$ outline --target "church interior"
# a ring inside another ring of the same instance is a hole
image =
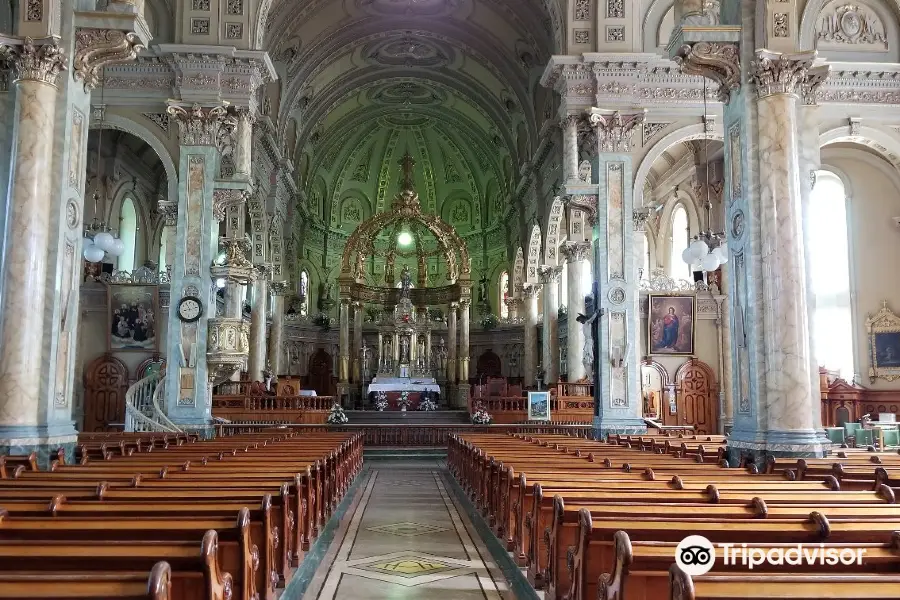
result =
[[[256,600],[441,599],[553,600],[900,599],[900,272],[892,261],[900,259],[900,1],[884,0],[20,0],[0,3],[0,248],[0,599]]]

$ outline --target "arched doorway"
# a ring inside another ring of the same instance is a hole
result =
[[[310,388],[314,389],[318,395],[325,396],[330,396],[334,395],[333,382],[333,360],[331,355],[323,349],[319,349],[310,357],[309,366],[308,384]]]
[[[676,374],[676,388],[679,425],[693,425],[696,434],[718,434],[718,411],[717,385],[712,371],[708,365],[698,360],[690,360],[679,368]]]
[[[491,350],[487,350],[478,358],[476,366],[476,377],[480,378],[502,377],[502,366],[500,357]]]
[[[84,378],[85,395],[84,408],[84,432],[101,432],[122,430],[125,418],[125,395],[129,384],[127,367],[122,361],[107,354],[96,359],[86,367]]]

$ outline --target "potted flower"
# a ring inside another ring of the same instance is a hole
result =
[[[334,425],[342,425],[348,423],[349,420],[344,411],[342,407],[338,404],[334,403],[329,414],[327,418],[327,423]]]
[[[386,392],[381,391],[376,393],[375,403],[375,407],[380,413],[387,409],[388,405],[388,401]]]
[[[487,331],[492,330],[497,326],[498,320],[496,316],[492,313],[488,313],[481,319],[480,323],[483,329]]]
[[[482,403],[478,402],[475,407],[476,409],[471,418],[474,425],[490,425],[493,419],[490,413],[486,411]]]
[[[402,391],[399,398],[398,403],[401,407],[401,412],[406,412],[408,407],[410,403],[409,392],[407,391]]]
[[[431,398],[426,398],[419,403],[418,410],[428,412],[437,410],[437,405]]]

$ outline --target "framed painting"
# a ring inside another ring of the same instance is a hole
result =
[[[868,317],[866,321],[866,328],[869,339],[871,365],[869,371],[870,380],[874,383],[875,379],[883,379],[889,381],[900,379],[900,318],[889,309],[885,301],[877,313]]]
[[[648,299],[648,355],[694,355],[694,336],[695,332],[694,321],[696,310],[696,297],[692,295],[655,295],[651,294]]]
[[[550,421],[550,395],[549,391],[540,392],[528,391],[528,420],[533,421]]]
[[[108,286],[108,349],[114,351],[156,352],[158,348],[158,287],[154,285],[113,284]]]

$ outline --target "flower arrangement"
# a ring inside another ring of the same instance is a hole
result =
[[[498,322],[498,318],[492,313],[488,313],[482,318],[480,322],[482,329],[487,330],[492,330],[497,326]]]
[[[400,397],[398,401],[398,405],[401,406],[401,411],[405,412],[410,404],[409,391],[401,391]]]
[[[488,413],[481,402],[480,402],[475,405],[475,411],[471,417],[473,424],[478,425],[490,425],[493,419],[490,413]]]
[[[339,404],[335,403],[332,407],[330,412],[327,418],[327,423],[335,425],[340,425],[348,423],[349,420],[345,413],[343,409]]]
[[[388,401],[386,392],[381,391],[376,393],[375,403],[375,407],[379,412],[383,412],[388,406]]]
[[[428,412],[437,410],[437,405],[434,401],[428,398],[421,401],[418,406],[418,410]]]

